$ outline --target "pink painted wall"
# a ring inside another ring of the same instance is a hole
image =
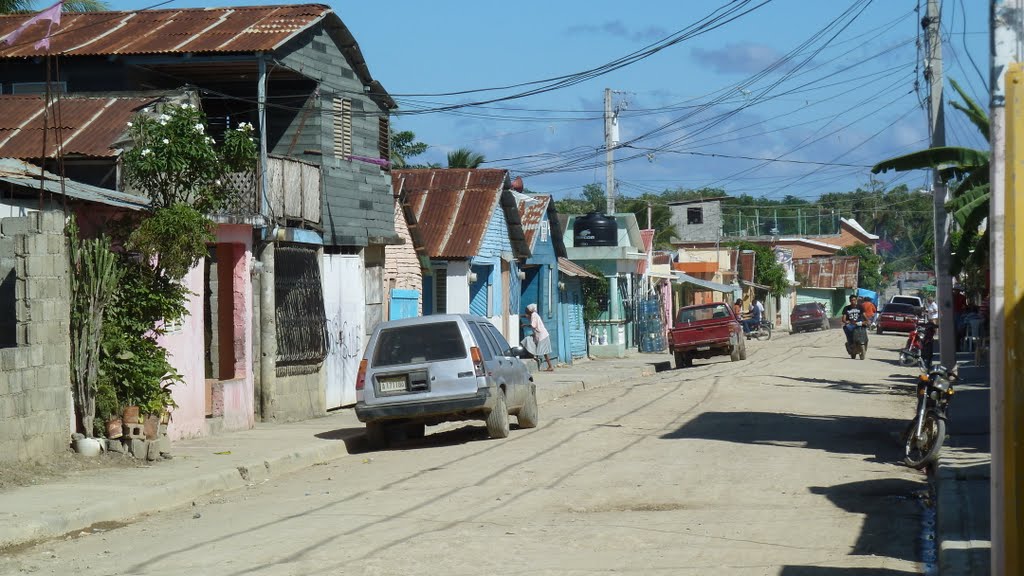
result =
[[[251,367],[252,333],[252,285],[249,271],[252,258],[252,233],[250,225],[219,225],[216,234],[218,244],[231,244],[232,280],[232,306],[231,313],[234,335],[232,348],[235,355],[235,378],[223,381],[223,430],[247,429],[254,427],[254,385]],[[172,389],[177,406],[167,433],[172,440],[207,435],[205,365],[205,325],[203,305],[204,283],[204,262],[191,270],[183,281],[194,294],[186,304],[190,315],[183,321],[181,330],[166,335],[160,340],[171,356],[171,362],[183,376],[185,381]]]

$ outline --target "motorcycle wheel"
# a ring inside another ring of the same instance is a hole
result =
[[[905,351],[901,351],[899,358],[899,364],[902,366],[910,366],[915,363],[915,359],[909,354]]]
[[[905,434],[905,456],[904,461],[906,465],[918,469],[923,469],[929,464],[935,462],[938,458],[940,450],[945,438],[945,421],[937,416],[932,412],[927,412],[922,429],[922,438],[919,442],[914,433],[917,422],[917,417],[911,422],[909,432]]]
[[[770,340],[772,335],[772,328],[769,324],[763,328],[763,330],[765,334],[765,340]]]

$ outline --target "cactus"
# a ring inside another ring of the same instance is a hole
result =
[[[76,411],[81,431],[90,438],[93,434],[100,350],[103,326],[103,311],[114,295],[122,273],[108,237],[104,236],[97,239],[81,240],[76,222],[72,217],[68,226],[70,267],[69,274],[71,302],[71,377]]]

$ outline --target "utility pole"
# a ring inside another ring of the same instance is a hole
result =
[[[952,367],[956,362],[956,334],[952,299],[951,254],[952,248],[950,238],[951,218],[945,208],[947,200],[947,191],[938,170],[933,170],[933,194],[936,289],[936,299],[939,309],[940,360],[942,365]],[[927,64],[925,68],[925,78],[929,83],[929,122],[930,144],[932,148],[945,146],[945,137],[943,103],[943,84],[939,0],[928,0],[926,16],[922,23],[926,31],[927,45]]]
[[[1022,271],[1008,268],[1006,237],[1007,228],[1021,226],[1007,210],[1007,159],[1012,163],[1014,173],[1020,161],[1019,141],[1024,135],[1011,128],[1020,125],[1021,110],[1015,99],[1011,118],[1007,106],[1007,69],[1024,56],[1024,0],[992,0],[991,8],[990,144],[991,148],[990,179],[990,211],[987,225],[990,238],[990,284],[989,307],[990,365],[991,516],[992,574],[996,576],[1016,575],[1021,571],[1024,534],[1018,528],[1024,515],[1019,487],[1022,461],[1018,456],[1021,444],[1019,397],[1019,370],[1007,361],[1011,353],[1020,358],[1020,341],[1008,342],[1008,325],[1015,320],[1012,310],[1008,313],[1006,298],[1007,282],[1018,283]],[[1011,173],[1015,182],[1020,175]],[[1015,307],[1018,301],[1008,303]]]
[[[615,214],[615,189],[614,166],[614,137],[613,132],[615,120],[612,102],[612,90],[607,87],[604,91],[604,117],[606,157],[606,213],[610,215]]]

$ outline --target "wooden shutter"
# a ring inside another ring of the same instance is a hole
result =
[[[381,116],[379,120],[378,147],[378,151],[380,159],[390,160],[390,127],[389,118],[386,116]]]
[[[344,159],[352,155],[352,103],[350,99],[334,98],[333,103],[333,134],[334,156],[340,159]]]

